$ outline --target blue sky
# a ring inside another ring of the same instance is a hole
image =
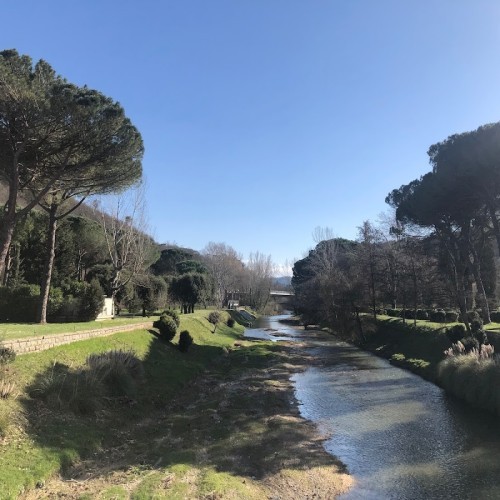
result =
[[[210,241],[228,243],[245,257],[253,250],[272,255],[277,264],[300,256],[313,244],[311,233],[316,226],[331,227],[336,235],[353,239],[362,220],[375,220],[386,208],[384,199],[389,191],[429,171],[427,148],[452,134],[500,120],[500,2],[493,0],[330,0],[228,0],[126,1],[19,0],[2,4],[1,48],[14,48],[36,60],[43,58],[70,81],[90,86],[119,101],[142,134],[146,149],[144,161],[149,218],[157,242],[172,242],[200,250]]]

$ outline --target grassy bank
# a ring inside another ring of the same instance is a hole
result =
[[[500,393],[497,389],[500,381],[500,365],[491,357],[485,358],[481,351],[475,351],[468,355],[445,356],[444,351],[450,348],[452,344],[446,334],[448,329],[457,323],[444,325],[427,321],[417,321],[416,327],[412,320],[403,324],[401,319],[379,316],[375,324],[367,319],[366,325],[371,327],[371,333],[366,343],[362,347],[390,360],[392,364],[405,368],[439,385],[448,392],[476,407],[486,409],[494,413],[500,413]],[[489,341],[498,352],[500,348],[499,323],[489,323],[485,328]]]
[[[452,345],[446,335],[446,325],[419,320],[415,327],[413,322],[404,324],[401,319],[384,316],[378,316],[375,325],[367,318],[367,323],[371,328],[371,332],[364,346],[362,347],[390,360],[393,364],[410,370],[431,381],[436,381],[438,365],[444,358],[444,351]]]
[[[52,498],[62,495],[66,498],[265,498],[270,496],[301,497],[314,493],[323,498],[330,498],[348,485],[348,479],[339,465],[324,451],[313,427],[300,419],[296,407],[290,404],[294,394],[287,377],[301,359],[286,347],[268,343],[252,344],[241,339],[242,327],[223,324],[212,335],[212,325],[206,320],[207,310],[181,317],[181,330],[188,329],[196,342],[187,353],[182,353],[173,345],[164,342],[148,331],[142,330],[76,343],[42,352],[18,357],[9,369],[18,384],[19,398],[0,401],[2,414],[10,413],[11,426],[5,431],[0,456],[0,498]],[[114,402],[94,415],[77,416],[70,412],[52,409],[42,402],[27,395],[34,379],[44,373],[50,375],[56,361],[76,369],[84,364],[88,355],[111,349],[133,350],[143,362],[145,377],[135,400]]]

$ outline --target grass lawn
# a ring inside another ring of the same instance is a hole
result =
[[[7,414],[11,422],[0,442],[0,498],[55,498],[106,499],[195,498],[246,499],[308,497],[313,493],[320,498],[332,498],[348,485],[342,466],[326,453],[313,425],[300,420],[297,407],[289,406],[294,391],[289,379],[293,358],[284,346],[269,342],[253,343],[242,339],[243,327],[237,324],[232,328],[221,322],[214,335],[212,325],[206,320],[209,310],[181,316],[180,331],[187,329],[196,342],[186,354],[176,349],[178,334],[170,345],[147,330],[139,330],[75,343],[32,354],[20,356],[9,367],[9,373],[17,382],[20,395],[17,399],[0,400],[0,430]],[[29,397],[29,387],[40,374],[50,375],[56,361],[78,369],[89,354],[111,349],[132,349],[143,362],[146,376],[136,400],[112,404],[92,416],[77,416],[66,411],[51,409],[41,401]]]
[[[19,397],[14,400],[0,400],[0,423],[9,414],[14,424],[6,430],[0,455],[0,498],[14,498],[26,488],[31,488],[54,472],[66,467],[70,462],[99,448],[108,441],[116,440],[130,419],[140,419],[155,409],[166,405],[174,393],[184,386],[223,352],[222,347],[232,345],[244,329],[237,324],[233,329],[220,325],[215,335],[211,333],[212,326],[206,319],[207,311],[199,311],[190,315],[182,316],[180,330],[189,330],[196,344],[185,355],[170,344],[166,344],[147,330],[119,333],[112,336],[77,342],[38,353],[18,356],[14,363],[8,365],[8,377],[16,381]],[[132,350],[142,359],[146,374],[146,381],[141,388],[138,403],[124,412],[113,412],[111,426],[106,412],[98,417],[77,417],[71,414],[51,411],[38,402],[28,397],[26,389],[40,373],[50,373],[56,361],[72,367],[83,365],[89,354],[107,351],[112,349]],[[46,325],[43,333],[63,331],[67,325]],[[19,332],[28,333],[26,329],[37,325],[19,325]],[[129,323],[130,319],[118,320],[118,322]],[[54,326],[56,331],[48,329]]]
[[[8,340],[43,335],[47,335],[97,329],[103,328],[108,328],[113,326],[126,325],[136,323],[143,323],[149,321],[154,321],[157,317],[146,318],[142,317],[120,317],[110,320],[70,323],[53,323],[42,325],[38,324],[20,323],[0,323],[0,340]]]

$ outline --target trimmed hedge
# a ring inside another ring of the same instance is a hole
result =
[[[177,326],[175,322],[171,317],[166,315],[162,315],[159,319],[153,323],[153,327],[158,329],[161,337],[170,342],[174,337],[177,330]]]

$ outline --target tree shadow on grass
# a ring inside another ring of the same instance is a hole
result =
[[[88,415],[76,415],[64,409],[56,409],[35,397],[23,400],[30,436],[44,452],[59,462],[61,476],[69,479],[104,478],[113,473],[134,468],[159,469],[179,464],[197,467],[208,467],[234,475],[263,479],[284,469],[307,470],[317,466],[339,465],[324,450],[313,425],[301,420],[294,400],[287,357],[278,346],[257,346],[227,354],[219,347],[194,344],[187,353],[181,353],[174,344],[164,341],[152,330],[153,337],[144,360],[145,381],[139,389],[137,400],[108,400],[102,409]],[[48,370],[39,375],[40,379],[51,376]]]

